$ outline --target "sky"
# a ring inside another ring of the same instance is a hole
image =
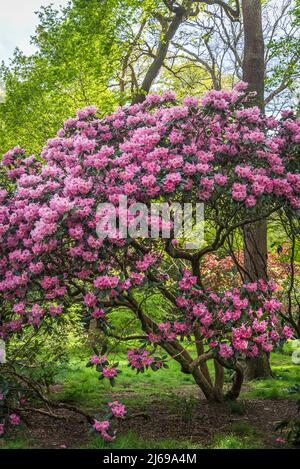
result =
[[[38,19],[34,12],[38,10],[41,6],[52,4],[56,6],[62,5],[65,6],[68,2],[68,0],[0,0],[0,62],[5,61],[6,63],[12,55],[15,47],[19,47],[25,54],[31,54],[34,50],[34,46],[30,45],[30,36],[34,34]]]

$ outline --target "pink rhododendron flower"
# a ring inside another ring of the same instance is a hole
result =
[[[292,338],[293,336],[293,332],[291,328],[287,326],[284,326],[282,331],[285,338],[288,339]]]
[[[106,355],[104,355],[100,357],[96,355],[93,355],[90,359],[90,363],[94,365],[101,364],[105,363],[107,360],[107,359]]]
[[[154,357],[150,356],[148,351],[144,349],[138,348],[136,349],[132,349],[128,350],[127,357],[128,361],[130,365],[137,369],[141,369],[145,366],[151,365],[155,360]]]
[[[107,367],[103,367],[102,373],[104,377],[110,379],[114,378],[117,374],[117,369],[112,367],[112,368]]]
[[[109,430],[110,424],[109,420],[102,421],[94,420],[93,427],[95,430],[101,433],[101,432]]]
[[[125,405],[119,402],[119,401],[115,401],[113,402],[109,402],[108,405],[110,408],[112,413],[115,417],[120,418],[124,416],[126,412]]]
[[[233,349],[228,345],[226,344],[221,344],[219,353],[221,357],[226,358],[230,358],[234,353]]]
[[[89,307],[95,306],[96,302],[96,297],[95,295],[91,293],[87,293],[84,297],[84,304]]]
[[[9,418],[10,424],[14,426],[18,426],[20,424],[21,420],[19,416],[17,414],[13,413],[14,414],[10,414]]]
[[[105,441],[110,442],[114,440],[115,438],[115,436],[110,436],[107,431],[109,429],[110,425],[110,421],[108,420],[100,421],[95,419],[93,424],[93,428],[98,432],[99,432],[101,436]]]

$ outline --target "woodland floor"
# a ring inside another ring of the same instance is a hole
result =
[[[276,426],[281,420],[296,416],[296,402],[300,397],[300,366],[293,363],[289,352],[272,354],[271,361],[275,379],[247,383],[238,401],[232,403],[212,404],[205,401],[189,375],[182,375],[175,364],[170,364],[170,369],[154,373],[150,371],[138,376],[128,368],[120,366],[123,371],[115,387],[111,388],[108,383],[99,382],[98,377],[93,369],[85,367],[85,361],[77,357],[66,367],[59,370],[51,389],[52,399],[82,408],[90,414],[101,413],[106,401],[120,400],[126,404],[128,416],[138,413],[147,413],[147,418],[140,416],[119,421],[117,439],[109,446],[98,436],[91,432],[84,417],[69,411],[60,409],[57,413],[62,419],[55,419],[36,413],[28,412],[24,414],[26,425],[5,440],[0,438],[0,448],[95,448],[151,449],[220,448],[240,449],[255,448],[276,448],[289,447],[286,443],[276,441],[280,435],[276,430]],[[228,386],[230,379],[229,374],[226,378]]]
[[[164,402],[154,400],[151,404],[151,414],[148,418],[140,417],[121,422],[118,428],[120,434],[134,433],[139,440],[154,444],[158,441],[166,442],[168,446],[172,440],[177,442],[176,446],[186,448],[190,442],[192,447],[213,447],[224,442],[230,445],[231,439],[234,445],[237,438],[242,438],[243,446],[250,447],[277,448],[281,446],[275,441],[278,436],[275,430],[276,424],[281,420],[295,415],[296,408],[295,401],[287,399],[248,399],[243,401],[243,415],[239,415],[225,404],[210,404],[202,400],[193,408],[192,414],[187,413],[185,407],[166,406]],[[77,448],[88,447],[91,436],[85,418],[68,411],[60,411],[60,416],[64,416],[65,420],[57,420],[49,417],[33,413],[26,415],[28,428],[23,432],[23,438],[28,441],[30,448]],[[218,440],[216,443],[216,435],[218,435]]]

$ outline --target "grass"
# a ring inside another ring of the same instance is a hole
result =
[[[248,422],[241,420],[232,424],[231,433],[224,435],[220,435],[216,436],[212,447],[216,449],[258,449],[264,447],[261,436],[258,433],[255,427]]]
[[[190,420],[197,405],[197,389],[191,377],[180,372],[179,365],[173,361],[169,362],[170,369],[156,372],[148,371],[137,376],[135,372],[128,368],[123,356],[115,357],[120,363],[121,374],[118,378],[116,386],[112,389],[108,383],[99,383],[94,369],[86,368],[82,361],[74,361],[70,369],[62,371],[58,378],[64,385],[60,398],[73,400],[87,408],[96,408],[109,398],[120,398],[131,407],[146,408],[147,402],[157,398],[165,403],[171,412],[179,407],[184,410],[183,414],[186,422]],[[292,362],[290,349],[286,346],[284,353],[278,352],[271,354],[271,365],[274,372],[274,379],[250,382],[246,385],[239,401],[235,402],[228,402],[231,413],[240,416],[245,414],[244,398],[264,398],[268,399],[291,398],[300,398],[299,393],[288,391],[300,381],[300,367]],[[226,435],[217,435],[209,447],[217,449],[235,449],[264,448],[262,437],[256,433],[255,428],[245,421],[240,421],[233,424],[230,432]],[[143,440],[133,433],[119,435],[116,441],[112,445],[108,445],[99,438],[93,438],[88,445],[89,448],[121,448],[165,449],[197,448],[201,447],[189,442],[182,442],[174,440],[163,440],[156,442]],[[184,386],[185,393],[181,393]]]
[[[169,361],[169,369],[164,369],[154,372],[150,370],[138,375],[128,367],[124,352],[118,353],[115,358],[122,372],[116,381],[116,385],[113,389],[108,382],[98,380],[98,374],[94,369],[85,367],[90,357],[84,350],[74,355],[68,366],[62,366],[56,378],[57,385],[52,397],[58,400],[76,403],[77,406],[92,412],[101,411],[102,405],[109,400],[120,399],[131,409],[147,410],[147,403],[157,400],[164,403],[171,414],[180,408],[185,422],[190,422],[198,405],[198,389],[190,375],[181,373],[179,365],[174,361]],[[292,349],[288,345],[283,352],[271,353],[271,364],[275,379],[254,381],[245,385],[240,398],[237,402],[227,402],[231,414],[242,417],[246,413],[244,399],[251,398],[279,399],[283,398],[300,399],[300,366],[293,363],[291,356]],[[163,439],[159,441],[144,440],[134,433],[130,432],[126,434],[120,433],[115,441],[111,444],[104,443],[101,438],[92,436],[85,448],[100,449],[110,448],[115,449],[189,449],[202,447],[190,441],[181,441],[170,439]],[[218,434],[206,448],[225,449],[234,449],[263,448],[263,435],[258,435],[256,429],[245,420],[240,420],[232,423],[228,434]],[[20,435],[15,439],[0,446],[1,449],[29,448],[31,443]],[[227,382],[231,373],[226,373]]]
[[[141,439],[139,436],[132,432],[128,432],[127,434],[120,434],[116,440],[112,443],[108,444],[104,442],[101,438],[98,437],[92,438],[88,444],[81,448],[98,449],[192,449],[201,448],[201,446],[192,443],[188,441],[179,441],[171,439],[164,439],[157,442],[155,441]]]
[[[116,381],[116,385],[113,389],[108,382],[98,380],[98,375],[94,369],[85,366],[89,358],[87,355],[74,358],[67,368],[62,368],[57,377],[57,381],[61,384],[61,388],[56,391],[54,397],[69,402],[74,402],[87,409],[95,409],[100,406],[109,398],[121,397],[125,404],[143,406],[156,395],[161,400],[165,400],[167,405],[174,405],[174,396],[180,399],[183,393],[190,396],[190,402],[185,403],[187,420],[194,407],[193,398],[197,397],[198,390],[191,376],[180,372],[180,368],[177,362],[170,361],[168,370],[163,369],[156,372],[149,370],[137,376],[135,371],[128,369],[124,354],[119,353],[115,358],[119,363],[119,367],[122,371]],[[266,398],[270,399],[291,398],[299,399],[300,395],[295,386],[300,383],[300,366],[293,363],[288,347],[283,353],[273,353],[271,357],[271,364],[274,375],[274,379],[254,381],[245,385],[240,398]],[[232,413],[243,415],[244,411],[241,399],[239,402],[230,404]],[[228,381],[229,374],[225,374]],[[295,392],[291,392],[294,386]]]
[[[4,439],[3,444],[0,445],[0,446],[1,451],[3,449],[26,449],[30,448],[31,444],[29,440],[19,435],[18,437],[9,441],[5,440]]]
[[[137,375],[136,371],[128,368],[125,352],[117,352],[113,360],[119,362],[119,368],[122,372],[117,378],[115,387],[112,389],[110,385],[106,380],[99,382],[97,372],[92,368],[87,368],[86,365],[90,357],[83,351],[80,355],[78,354],[69,362],[68,366],[61,369],[57,376],[56,381],[62,385],[60,390],[56,391],[54,397],[66,401],[73,401],[87,409],[94,409],[105,401],[110,397],[121,395],[124,403],[137,404],[140,406],[147,403],[149,399],[156,395],[161,399],[173,400],[174,395],[183,394],[180,391],[184,389],[184,393],[193,396],[197,396],[198,389],[191,375],[180,372],[180,365],[175,361],[171,359],[168,363],[169,369],[162,369],[156,372],[149,370]],[[231,372],[225,369],[225,382],[229,380]],[[208,362],[209,369],[213,371],[213,362]]]
[[[232,414],[240,415],[244,415],[246,412],[246,407],[244,401],[229,401],[228,400],[227,405]]]
[[[292,362],[291,353],[288,346],[283,353],[276,352],[271,355],[271,366],[274,373],[274,378],[267,380],[259,380],[248,383],[247,390],[243,391],[241,397],[248,398],[265,398],[272,399],[291,398],[300,399],[300,392],[291,392],[292,388],[296,385],[300,383],[300,366]]]
[[[247,436],[253,436],[257,434],[255,427],[254,427],[246,421],[239,421],[234,423],[233,422],[232,429],[233,433],[238,435]]]
[[[168,399],[174,397],[174,390],[189,386],[192,394],[197,389],[191,375],[187,375],[180,372],[180,368],[176,361],[169,362],[169,370],[162,369],[156,372],[149,370],[142,374],[136,376],[136,372],[127,367],[127,363],[123,355],[116,356],[116,361],[119,361],[119,368],[123,371],[116,380],[116,384],[113,389],[108,382],[103,381],[99,383],[97,372],[91,368],[86,368],[87,358],[72,360],[67,370],[65,367],[57,376],[57,381],[62,385],[62,389],[55,393],[55,398],[67,401],[74,401],[85,408],[95,409],[111,396],[120,395],[125,403],[128,401],[132,404],[136,402],[139,406],[144,404],[155,394],[159,395],[161,399]]]
[[[252,436],[246,436],[242,437],[233,433],[231,434],[216,436],[216,437],[212,446],[213,449],[260,449],[264,447],[263,443],[258,439]]]
[[[102,449],[175,449],[206,449],[202,446],[189,441],[180,441],[173,439],[163,439],[159,441],[147,440],[141,438],[136,434],[132,432],[124,434],[119,434],[116,440],[110,444],[106,443],[100,438],[96,436],[91,439],[88,444],[82,446],[80,449],[93,449],[97,450]],[[232,426],[232,433],[225,435],[217,435],[212,445],[206,448],[221,449],[240,449],[263,448],[262,443],[255,433],[255,429],[250,429],[245,422],[244,426],[241,422]],[[11,441],[5,441],[0,447],[0,449],[25,449],[30,448],[30,441],[21,436]]]

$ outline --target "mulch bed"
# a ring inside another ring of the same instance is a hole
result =
[[[245,405],[245,411],[244,415],[233,414],[226,404],[212,404],[200,399],[188,414],[185,407],[174,407],[165,402],[153,400],[149,406],[143,410],[149,414],[149,418],[138,417],[127,420],[121,421],[118,428],[120,432],[132,431],[143,439],[156,441],[163,439],[189,440],[200,445],[207,445],[211,444],[216,434],[227,434],[231,432],[233,423],[246,421],[256,429],[258,437],[262,438],[267,447],[272,448],[280,447],[275,440],[278,435],[275,431],[275,426],[278,421],[295,415],[296,405],[293,400],[285,399],[248,399],[243,401]],[[77,448],[87,444],[91,436],[85,418],[75,413],[60,409],[59,415],[66,418],[62,420],[57,420],[50,417],[35,413],[27,413],[26,418],[28,426],[24,433],[32,443],[32,447],[39,448]],[[135,409],[137,413],[142,409]]]

